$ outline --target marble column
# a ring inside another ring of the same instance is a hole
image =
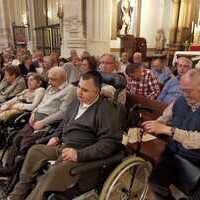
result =
[[[101,55],[104,53],[110,52],[111,40],[111,28],[112,2],[111,0],[87,0],[87,50],[93,54],[94,55]]]
[[[75,49],[76,51],[80,53],[82,51],[86,49],[86,40],[84,34],[84,26],[83,11],[82,7],[83,5],[83,0],[64,0],[63,3],[63,9],[64,13],[63,20],[63,36],[61,48],[61,56],[66,57],[68,57],[71,49]]]
[[[176,41],[178,45],[181,45],[187,40],[191,42],[193,37],[193,33],[192,23],[193,21],[193,25],[194,27],[195,17],[196,0],[182,0],[181,2],[179,15],[178,28],[177,35],[177,39]]]
[[[34,1],[32,0],[28,0],[27,3],[27,10],[28,26],[28,36],[27,47],[32,53],[36,48],[36,35],[35,30],[34,28],[36,27],[35,22],[35,16]]]
[[[9,38],[11,37],[11,33],[8,29],[7,24],[8,26],[8,18],[6,21],[6,14],[5,9],[6,7],[5,2],[4,0],[0,0],[0,22],[1,20],[0,27],[0,52],[1,52],[3,48],[8,47],[10,45]]]
[[[176,40],[176,36],[178,23],[179,12],[180,6],[180,0],[172,0],[172,19],[170,31],[169,40],[169,44],[170,46],[174,44]]]

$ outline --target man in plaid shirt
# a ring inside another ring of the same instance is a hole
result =
[[[158,80],[150,70],[145,68],[142,64],[136,63],[132,63],[134,64],[129,64],[126,69],[126,74],[128,75],[127,82],[127,92],[132,95],[140,95],[146,97],[150,99],[155,99],[159,95],[160,91],[159,81]]]

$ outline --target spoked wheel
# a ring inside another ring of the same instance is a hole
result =
[[[138,157],[129,157],[116,167],[115,169],[110,175],[104,184],[103,188],[101,192],[99,200],[144,200],[146,197],[148,189],[148,181],[150,173],[151,173],[152,167],[150,163]]]

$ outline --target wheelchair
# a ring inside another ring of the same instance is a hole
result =
[[[0,148],[4,150],[3,151],[9,146],[11,141],[14,136],[18,131],[19,130],[23,128],[27,122],[30,116],[30,112],[26,111],[25,112],[17,114],[16,114],[8,119],[7,121],[1,121],[0,124],[0,131],[1,139]],[[2,160],[1,158],[0,160]]]
[[[0,131],[1,137],[1,142],[0,147],[2,150],[2,152],[0,158],[0,166],[3,166],[3,161],[7,151],[12,144],[13,139],[20,129],[22,129],[25,125],[29,119],[31,113],[27,111],[24,112],[19,114],[17,114],[13,116],[8,120],[4,122],[1,122],[1,127]],[[16,176],[15,176],[11,178],[13,179],[0,179],[0,186],[2,190],[1,189],[0,195],[0,199],[6,199],[6,194],[13,188],[14,184],[16,181]]]
[[[130,182],[135,182],[131,184],[137,186],[137,190],[134,194],[135,199],[139,199],[138,197],[142,195],[145,196],[148,188],[147,186],[149,176],[151,171],[151,167],[150,163],[141,158],[137,158],[137,163],[132,161],[136,161],[135,157],[130,156],[130,152],[126,152],[124,148],[124,150],[111,157],[97,161],[95,161],[84,163],[77,167],[71,169],[71,175],[79,175],[80,179],[75,187],[71,189],[66,190],[66,192],[55,193],[51,193],[46,199],[51,200],[71,200],[94,199],[96,195],[96,199],[104,200],[129,199],[126,195],[128,194],[132,187],[129,187]],[[131,111],[128,121],[136,126],[139,122],[140,118],[135,111],[137,110],[139,111],[138,107],[134,107]],[[129,174],[135,172],[135,178],[133,179]],[[118,180],[121,180],[119,184],[118,185]],[[133,196],[131,195],[130,199],[132,199]],[[138,180],[136,183],[136,176]],[[92,197],[87,195],[91,194]],[[115,169],[116,165],[118,167]],[[88,176],[90,178],[88,181]],[[128,159],[126,158],[128,155]]]
[[[88,195],[90,195],[90,191],[94,191],[93,189],[95,186],[95,190],[94,194],[97,191],[101,192],[100,191],[105,180],[105,179],[116,165],[122,161],[122,160],[125,156],[124,151],[122,151],[111,157],[102,160],[89,162],[88,163],[84,163],[72,169],[71,172],[72,175],[80,175],[80,177],[78,183],[72,188],[63,193],[54,193],[50,192],[50,193],[46,195],[45,199],[53,200],[54,199],[63,199],[84,198],[89,199]],[[110,85],[112,85],[115,89],[115,91],[114,98],[112,99],[114,106],[120,106],[116,108],[121,108],[121,105],[118,105],[117,101],[118,95],[121,91],[123,89],[125,89],[126,85],[126,80],[123,74],[113,74],[111,75],[106,73],[102,73],[103,81],[103,83]],[[45,143],[47,142],[49,138],[44,138],[38,143]],[[90,177],[90,179],[87,178]],[[76,197],[79,196],[81,197]]]
[[[145,143],[143,147],[143,142],[142,138],[145,134],[140,129],[136,128],[134,133],[137,137],[136,143],[132,144],[129,143],[130,138],[125,142],[129,149],[131,154],[126,158],[114,169],[106,180],[101,191],[100,195],[99,200],[110,200],[114,199],[123,200],[144,200],[148,199],[148,181],[153,168],[158,161],[168,142],[166,137],[159,137],[154,139],[149,146],[145,149]],[[196,166],[196,165],[177,154],[175,154],[173,159],[176,164],[175,168],[176,176],[175,180],[173,183],[173,187],[178,194],[179,198],[177,199],[192,200],[200,200],[200,191],[196,191],[196,189],[199,189],[200,173],[200,168]],[[139,111],[139,118],[136,122],[140,124],[142,117],[141,113]],[[159,152],[149,152],[154,149]],[[161,145],[158,147],[155,145]]]
[[[48,196],[47,200],[87,200],[91,199],[108,200],[144,200],[148,199],[149,179],[151,173],[154,166],[159,159],[167,144],[166,138],[158,138],[152,140],[150,148],[149,147],[145,149],[145,142],[142,141],[143,133],[138,129],[143,120],[142,111],[150,112],[154,112],[154,110],[150,108],[142,107],[141,104],[133,107],[129,115],[128,123],[129,127],[136,127],[136,134],[139,135],[140,140],[133,144],[130,144],[128,140],[126,140],[127,150],[109,158],[99,161],[86,163],[81,166],[71,169],[71,174],[76,175],[82,175],[83,180],[78,183],[73,189],[70,189],[63,193],[52,193]],[[200,169],[189,162],[189,171],[193,174],[192,180],[186,180],[184,176],[179,176],[173,184],[183,195],[181,199],[198,200],[200,199],[200,194],[196,193],[194,194],[190,187],[199,183],[200,177]],[[93,178],[92,174],[95,170],[99,170],[101,173],[91,185],[84,190],[80,191],[81,183],[83,186],[87,185],[88,177]],[[95,195],[91,191],[92,197],[88,197],[89,192],[77,197],[82,191],[86,192],[90,189],[92,191],[96,190]],[[178,165],[176,169],[180,170],[182,166]],[[155,152],[149,152],[150,149],[155,149]],[[187,177],[187,173],[183,174]],[[175,159],[180,159],[175,156]],[[186,173],[188,170],[184,169]],[[184,162],[188,162],[185,159]]]
[[[16,156],[15,161],[16,164],[17,162],[17,167],[15,171],[15,174],[9,177],[4,179],[4,177],[0,177],[0,199],[2,200],[7,199],[7,195],[12,191],[19,178],[19,173],[21,169],[21,166],[24,160],[24,156],[23,156],[19,155],[21,156]],[[12,127],[9,126],[10,130],[9,134],[6,140],[2,153],[0,157],[0,163],[3,167],[3,160],[9,147],[12,143],[13,139],[20,129],[22,129],[28,121],[30,117],[31,113],[32,112],[25,112],[17,117],[12,125]],[[56,122],[50,125],[48,129],[48,132],[45,128],[44,130],[46,133],[45,137],[37,140],[36,141],[35,143],[38,144],[45,143],[45,141],[49,139],[54,132],[60,123],[60,121],[56,121]]]

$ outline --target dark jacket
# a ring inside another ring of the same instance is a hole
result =
[[[73,101],[66,112],[65,117],[63,121],[55,132],[55,133],[60,134],[62,141],[66,147],[70,147],[74,148],[78,150],[78,161],[81,162],[93,160],[96,160],[107,157],[122,149],[122,145],[121,143],[123,131],[123,126],[125,123],[125,111],[119,106],[114,105],[113,103],[108,100],[104,98],[99,98],[99,100],[87,109],[78,119],[74,119],[77,113],[79,106],[79,101],[77,100]]]
[[[27,68],[23,63],[19,65],[19,67],[21,75],[25,76],[29,73],[32,72],[36,72],[36,69],[34,65],[33,64],[29,66],[31,67],[28,69]]]

